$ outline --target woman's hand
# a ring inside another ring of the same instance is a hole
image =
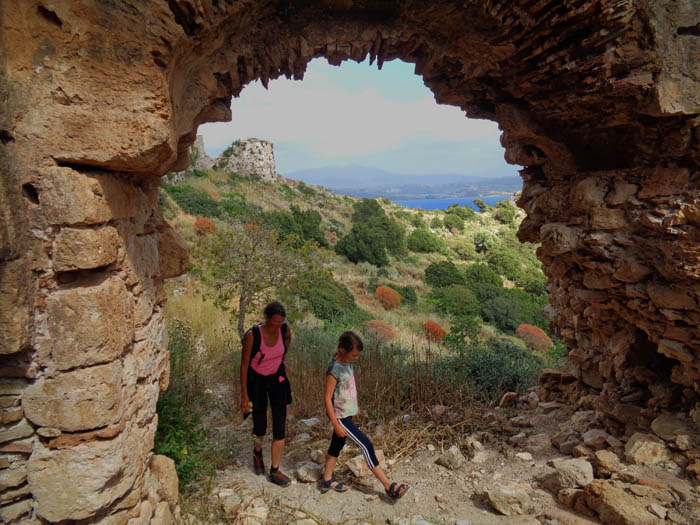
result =
[[[339,424],[334,424],[334,430],[335,434],[342,438],[346,437],[347,435],[347,431]]]
[[[248,413],[252,411],[252,404],[247,396],[243,396],[241,400],[241,409],[244,414]]]

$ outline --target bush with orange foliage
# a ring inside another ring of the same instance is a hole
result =
[[[395,290],[386,286],[379,286],[375,291],[374,297],[381,303],[385,310],[391,310],[399,307],[401,301],[401,297],[399,293]]]
[[[387,341],[391,340],[395,338],[395,334],[393,330],[390,325],[384,322],[377,320],[371,320],[363,323],[363,327],[365,327],[366,332],[370,334],[383,341]]]
[[[441,327],[439,323],[429,320],[423,324],[423,328],[426,336],[429,341],[440,341],[446,336],[446,331]]]
[[[521,339],[526,343],[527,347],[533,350],[544,352],[548,350],[552,347],[553,343],[552,341],[543,330],[535,326],[527,324],[520,324],[515,331],[515,335]]]
[[[201,217],[197,218],[194,224],[195,232],[200,235],[205,235],[214,232],[216,228],[214,222],[206,218]]]

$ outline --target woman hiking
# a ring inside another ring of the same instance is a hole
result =
[[[240,374],[241,386],[241,408],[244,416],[252,411],[253,421],[253,466],[256,474],[265,474],[265,469],[262,452],[262,444],[267,428],[267,413],[268,399],[271,408],[273,441],[271,447],[271,467],[268,473],[269,481],[286,488],[291,483],[290,479],[280,471],[279,467],[285,444],[286,418],[287,404],[291,403],[291,391],[284,358],[292,339],[291,331],[286,322],[286,310],[280,302],[275,301],[268,304],[264,310],[264,322],[254,326],[245,333],[243,339]]]

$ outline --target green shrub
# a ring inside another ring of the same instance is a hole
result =
[[[503,275],[511,281],[515,281],[520,278],[522,270],[520,259],[517,253],[503,246],[497,248],[490,251],[487,256],[488,263],[498,274]]]
[[[476,213],[471,206],[462,206],[455,204],[448,207],[446,211],[449,215],[450,213],[459,215],[462,219],[467,220],[473,219],[476,215]]]
[[[445,287],[456,284],[464,284],[464,277],[457,267],[450,261],[440,261],[430,264],[425,271],[425,282],[429,285],[436,288]]]
[[[474,199],[474,205],[478,207],[480,212],[484,212],[487,208],[487,206],[483,200],[479,199]]]
[[[382,233],[376,230],[366,226],[355,224],[349,233],[339,240],[334,247],[336,253],[346,256],[351,262],[357,263],[362,261],[366,261],[376,266],[383,266],[389,263]]]
[[[179,206],[187,213],[202,217],[213,218],[217,218],[221,215],[221,210],[216,202],[204,192],[188,185],[172,185],[165,188]]]
[[[261,217],[262,213],[260,207],[254,204],[247,202],[247,198],[243,193],[233,193],[225,194],[219,203],[219,207],[230,217],[239,218],[252,221]]]
[[[464,260],[468,260],[473,259],[476,255],[476,249],[473,243],[468,240],[464,239],[458,239],[450,243],[450,248],[456,252],[460,259]]]
[[[476,263],[468,266],[464,272],[464,278],[466,283],[484,283],[499,287],[502,287],[502,281],[498,274],[491,269],[488,265],[481,263]]]
[[[473,244],[475,245],[477,252],[482,253],[487,252],[493,249],[498,243],[498,239],[494,235],[489,232],[483,231],[479,231],[474,234],[473,240]]]
[[[437,252],[443,248],[443,244],[440,238],[435,235],[428,230],[422,229],[415,229],[409,236],[407,242],[408,248],[413,251],[426,253]]]
[[[442,220],[438,217],[434,217],[431,221],[430,226],[433,229],[440,229],[444,227],[444,224]]]
[[[174,396],[167,395],[161,395],[157,403],[158,424],[155,437],[154,448],[154,453],[165,455],[174,460],[179,481],[182,485],[209,474],[213,469],[206,457],[207,447],[207,432],[200,427],[199,415],[191,408],[183,404]]]
[[[192,172],[194,176],[201,178],[206,178],[208,175],[208,173],[204,170],[197,169],[193,169]]]
[[[444,218],[444,222],[445,228],[450,229],[454,228],[460,231],[464,230],[464,221],[461,216],[455,213],[447,213]]]
[[[497,203],[496,208],[494,215],[495,219],[504,224],[513,224],[514,219],[515,215],[515,208],[507,201],[501,201]]]
[[[463,353],[464,349],[469,344],[474,344],[477,340],[478,335],[481,329],[482,323],[479,315],[470,315],[453,318],[450,331],[444,339],[444,343],[449,347],[459,353]]]
[[[174,459],[179,479],[182,484],[208,474],[211,470],[211,463],[206,457],[210,444],[207,440],[207,432],[199,427],[199,413],[204,395],[204,387],[206,380],[202,362],[198,360],[195,348],[196,337],[189,323],[175,319],[168,323],[171,380],[167,390],[160,395],[157,405],[158,423],[155,438],[154,449],[156,453],[166,455]]]
[[[501,289],[500,294],[482,303],[482,316],[485,321],[495,324],[501,331],[512,333],[520,323],[532,324],[546,330],[547,324],[542,316],[541,311],[547,303],[546,297],[540,296],[534,296],[518,289]]]
[[[425,228],[425,222],[422,217],[421,215],[415,214],[411,214],[408,220],[410,224],[416,228]]]
[[[374,236],[382,241],[385,248],[389,253],[399,256],[406,254],[406,248],[405,229],[403,225],[387,216],[383,209],[375,199],[363,199],[353,204],[354,212],[352,219],[354,225],[360,225],[374,231]]]
[[[462,380],[472,385],[478,390],[489,396],[494,396],[500,392],[511,391],[522,391],[535,383],[537,377],[545,364],[542,358],[508,340],[493,338],[486,344],[476,344],[466,349],[459,355],[446,359],[439,364],[446,368],[454,367],[454,371],[443,376],[446,381]]]
[[[303,298],[309,302],[312,311],[317,318],[334,323],[354,325],[358,326],[363,322],[371,319],[370,314],[358,307],[352,294],[344,285],[329,277],[318,282],[304,293]]]
[[[456,318],[478,316],[480,312],[480,304],[478,300],[471,290],[465,286],[460,284],[455,284],[442,288],[435,289],[431,294],[435,300],[439,310],[446,314]]]

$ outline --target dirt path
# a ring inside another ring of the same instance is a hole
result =
[[[221,439],[232,440],[237,453],[231,465],[219,471],[205,490],[210,509],[209,521],[231,522],[252,525],[256,523],[295,523],[299,525],[355,523],[446,524],[578,524],[600,523],[596,520],[576,515],[568,508],[557,503],[552,494],[542,489],[538,481],[549,468],[546,462],[563,455],[551,446],[532,450],[530,456],[515,456],[524,449],[516,449],[491,440],[460,467],[452,470],[435,463],[444,451],[429,444],[419,444],[408,456],[397,459],[386,457],[386,467],[390,478],[410,484],[410,490],[400,501],[392,502],[386,497],[380,484],[371,477],[359,479],[348,468],[347,463],[360,452],[349,442],[341,455],[336,472],[337,477],[352,486],[348,492],[321,494],[315,482],[302,482],[297,479],[297,471],[305,464],[313,479],[321,473],[321,466],[312,462],[312,457],[321,462],[328,447],[331,425],[319,414],[317,424],[307,425],[305,421],[289,422],[288,443],[280,468],[294,480],[288,488],[281,488],[271,483],[263,476],[256,476],[252,469],[250,442],[251,425],[249,421],[237,426],[230,424],[223,413],[209,415],[207,422]],[[497,487],[515,487],[523,490],[532,502],[532,510],[525,515],[504,516],[495,511],[484,495],[485,491]],[[538,423],[544,427],[556,428],[555,421],[540,417]],[[269,466],[269,436],[264,447],[265,464]],[[213,512],[220,504],[223,510]]]

